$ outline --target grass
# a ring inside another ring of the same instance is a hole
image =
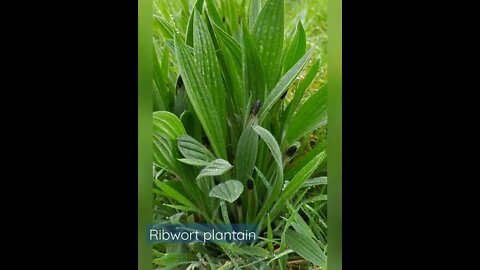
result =
[[[155,243],[153,266],[159,269],[326,269],[327,237],[326,107],[327,73],[326,1],[240,0],[224,0],[180,1],[154,0],[154,128],[153,141],[154,163],[153,169],[154,223],[253,223],[259,225],[261,241],[254,244],[199,243],[191,244]]]

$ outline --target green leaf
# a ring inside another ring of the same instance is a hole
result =
[[[289,86],[295,79],[301,71],[310,58],[314,48],[312,48],[284,75],[276,85],[273,90],[269,93],[260,111],[260,118],[259,122],[262,123],[270,109],[272,108],[275,103],[282,95],[288,88]]]
[[[242,66],[244,81],[244,91],[246,95],[254,100],[259,100],[262,102],[265,100],[267,92],[266,91],[266,78],[264,75],[264,67],[262,67],[262,63],[258,54],[252,38],[249,33],[245,25],[243,25],[243,35],[242,52],[243,66]]]
[[[258,136],[252,127],[252,122],[254,123],[257,119],[255,118],[245,126],[240,137],[237,145],[236,158],[235,165],[236,163],[236,176],[238,180],[245,184],[248,176],[252,175],[254,169],[257,156],[258,146]]]
[[[294,218],[294,222],[292,223],[292,227],[294,227],[296,231],[297,231],[302,234],[312,238],[315,239],[312,231],[298,212],[299,209],[295,209],[287,200],[286,205],[289,212]]]
[[[220,116],[213,101],[213,96],[208,89],[192,56],[186,47],[181,41],[180,37],[176,34],[175,39],[175,51],[180,72],[182,76],[189,99],[205,131],[215,153],[220,157],[224,159],[227,159],[226,149],[226,145]]]
[[[223,183],[221,183],[213,187],[209,194],[210,197],[213,197],[221,199],[229,202],[232,203],[239,198],[239,197],[243,191],[244,187],[242,183],[240,181],[236,180],[230,180]]]
[[[159,111],[153,113],[153,132],[157,132],[160,134],[165,134],[168,138],[173,139],[183,134],[186,134],[186,132],[183,125],[178,117],[172,113],[165,111]]]
[[[197,177],[197,179],[207,176],[216,176],[221,175],[232,168],[234,167],[227,161],[222,159],[216,159],[210,163],[203,169],[202,169]]]
[[[313,178],[306,181],[302,186],[303,187],[308,187],[320,185],[326,185],[327,183],[327,177],[316,177],[318,178]]]
[[[154,258],[153,263],[158,265],[161,266],[171,266],[184,264],[188,264],[195,261],[198,261],[198,259],[195,255],[188,253],[168,253],[159,258],[155,259]]]
[[[278,144],[273,135],[266,129],[260,126],[256,125],[252,125],[253,130],[260,136],[267,145],[271,152],[276,163],[277,167],[280,177],[280,179],[283,179],[283,167],[282,156],[279,145]]]
[[[252,30],[252,36],[256,43],[259,53],[260,58],[263,64],[263,70],[268,72],[266,81],[269,89],[272,89],[276,82],[281,68],[281,56],[283,47],[284,33],[284,0],[267,0],[256,20]]]
[[[292,164],[287,166],[286,170],[284,172],[284,179],[289,180],[291,179],[305,166],[314,158],[323,151],[325,150],[325,145],[317,145],[310,151],[303,156],[298,160],[297,160]]]
[[[299,233],[291,229],[288,229],[285,235],[285,239],[288,246],[291,249],[300,256],[318,266],[322,267],[326,261],[326,257],[323,251],[319,246],[313,239],[309,237]]]
[[[276,163],[277,167],[277,173],[271,190],[261,212],[263,216],[264,211],[266,211],[266,207],[269,207],[278,197],[281,191],[283,180],[283,167],[282,156],[279,145],[273,136],[269,131],[262,127],[257,125],[251,126],[257,134],[261,137],[266,144],[270,150]]]
[[[220,119],[223,130],[222,134],[225,136],[227,132],[226,106],[225,95],[225,91],[220,70],[219,62],[218,61],[215,48],[206,24],[201,18],[199,11],[194,10],[195,15],[194,18],[194,29],[193,33],[194,43],[195,60],[198,65],[199,69],[207,87],[212,97]]]
[[[271,255],[272,254],[274,253],[273,240],[273,235],[270,216],[271,215],[267,214],[267,236],[270,241],[268,243],[268,247],[270,251]]]
[[[304,104],[299,108],[298,112],[294,115],[292,119],[285,138],[288,143],[296,141],[326,123],[327,111],[326,113],[327,103],[327,84],[324,84],[323,86],[310,96]]]
[[[174,145],[173,141],[176,137],[186,133],[184,128],[178,117],[171,113],[166,111],[153,112],[153,159],[154,163],[164,168],[177,175],[181,175],[181,168],[179,167],[177,159],[179,154]]]
[[[211,163],[206,161],[198,159],[187,158],[183,159],[183,158],[181,159],[177,159],[181,162],[186,164],[195,166],[200,167],[204,167],[209,165]]]
[[[265,186],[267,189],[269,195],[272,190],[272,187],[268,180],[266,178],[260,170],[256,167],[255,168],[256,173],[257,171],[257,175],[258,175]]]
[[[153,96],[152,94],[153,100],[153,111],[162,111],[169,110],[172,102],[173,102],[173,97],[170,97],[170,93],[167,88],[166,79],[163,75],[162,70],[160,64],[160,60],[158,57],[157,50],[154,46],[153,53]]]
[[[261,9],[261,0],[251,0],[250,3],[248,14],[249,18],[249,28],[252,29],[256,20]]]
[[[241,58],[241,47],[239,43],[231,36],[228,33],[215,23],[212,23],[216,37],[217,37],[220,43],[224,45],[224,47],[230,51],[234,57],[236,63],[239,65],[242,63]]]
[[[223,30],[225,30],[222,19],[216,7],[216,3],[214,3],[214,0],[206,0],[206,6],[207,12],[209,16],[212,20],[214,24],[215,24]]]
[[[269,256],[270,255],[269,251],[263,248],[256,246],[245,246],[241,248],[240,248],[243,253],[253,256],[258,257],[265,258]]]
[[[202,144],[190,136],[188,135],[182,135],[177,137],[177,141],[178,147],[183,156],[189,159],[194,159],[204,161],[208,163],[215,159],[215,156]]]
[[[303,96],[305,91],[312,82],[318,73],[320,66],[320,62],[318,59],[312,66],[305,77],[300,83],[299,85],[295,90],[294,96],[292,100],[288,105],[285,112],[282,116],[283,130],[282,134],[282,138],[284,138],[285,134],[290,123],[292,117],[297,108],[297,107],[301,100]]]
[[[288,184],[285,189],[281,196],[285,198],[285,200],[287,200],[291,198],[291,197],[303,184],[313,173],[315,170],[321,163],[325,158],[326,156],[325,152],[322,152],[314,158],[303,168],[296,174]]]
[[[160,189],[169,197],[173,199],[194,210],[199,212],[197,208],[194,203],[193,203],[179,192],[168,184],[168,182],[159,182],[161,181],[157,182],[157,183]]]
[[[153,163],[167,170],[176,175],[181,175],[181,169],[179,168],[177,160],[176,161],[177,156],[174,145],[171,139],[164,134],[154,133],[153,136]]]
[[[213,23],[213,27],[220,49],[219,54],[224,58],[225,66],[223,69],[223,74],[225,78],[227,89],[232,89],[226,93],[230,94],[232,101],[234,104],[232,109],[237,113],[239,117],[243,115],[243,111],[246,103],[245,92],[243,88],[242,72],[241,48],[239,44],[230,36],[216,25]]]
[[[194,7],[190,13],[190,14],[188,22],[187,31],[185,35],[186,37],[185,44],[189,46],[192,46],[194,41],[193,42],[194,28],[194,19],[195,11],[202,12],[202,9],[204,0],[197,0],[195,3]]]
[[[154,17],[156,20],[154,21],[161,31],[165,39],[172,39],[175,32],[174,28],[166,21],[161,17],[156,15],[154,15]]]
[[[280,199],[276,203],[273,208],[271,212],[272,218],[276,218],[277,216],[285,206],[284,207],[285,202],[289,200],[301,187],[306,180],[312,175],[315,170],[321,163],[325,158],[325,152],[322,152],[316,156],[305,166],[300,170],[286,186],[281,195]]]
[[[289,46],[286,51],[284,60],[283,67],[284,72],[288,71],[305,53],[306,49],[306,36],[305,31],[301,22],[302,21],[298,21],[295,34]]]

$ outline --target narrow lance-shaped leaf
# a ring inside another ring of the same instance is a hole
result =
[[[287,246],[299,255],[316,265],[322,267],[326,261],[326,257],[323,251],[319,246],[312,238],[305,235],[299,233],[293,230],[289,229],[285,235],[285,239]]]
[[[161,190],[164,191],[167,196],[171,198],[196,211],[198,211],[198,210],[194,203],[184,196],[179,192],[168,184],[168,182],[163,182],[157,181],[159,182],[156,182]]]
[[[244,89],[246,96],[251,96],[253,100],[259,100],[263,103],[266,97],[266,82],[264,74],[264,68],[262,65],[259,55],[257,54],[257,50],[251,37],[245,25],[243,25],[243,34],[242,38],[243,40],[242,49],[243,67],[244,85]]]
[[[284,0],[267,0],[256,20],[252,30],[252,36],[256,43],[259,53],[260,58],[263,64],[263,69],[266,73],[268,88],[272,89],[276,82],[281,68],[281,58],[284,36]]]
[[[242,63],[241,58],[241,47],[239,43],[232,37],[220,27],[214,23],[212,23],[215,33],[216,36],[220,43],[222,44],[231,52],[235,59],[235,62],[239,65]]]
[[[284,75],[276,85],[273,90],[269,93],[261,109],[259,122],[262,123],[270,109],[272,108],[275,103],[282,95],[288,88],[289,86],[295,79],[304,67],[310,58],[314,48],[312,48]]]
[[[202,12],[202,8],[203,6],[204,0],[197,0],[195,3],[194,7],[190,13],[188,24],[185,36],[186,36],[185,42],[187,46],[192,46],[194,41],[193,40],[193,35],[194,29],[193,31],[194,25],[194,19],[195,11]]]
[[[283,179],[283,168],[282,157],[279,145],[278,144],[273,135],[266,129],[260,126],[256,125],[252,125],[253,130],[260,136],[267,145],[271,152],[276,163],[279,174],[281,179]]]
[[[242,183],[236,180],[230,180],[223,183],[221,183],[213,187],[209,194],[210,197],[213,197],[221,199],[229,202],[232,203],[236,200],[237,200],[243,191],[244,188]]]
[[[326,123],[326,119],[327,115],[326,113],[327,103],[327,84],[325,84],[308,98],[306,102],[300,107],[298,111],[293,117],[285,137],[286,141],[289,143],[296,141],[314,130],[320,127],[322,123]]]
[[[168,110],[171,108],[171,104],[173,104],[173,97],[168,90],[166,80],[168,79],[163,76],[162,68],[160,65],[160,61],[156,47],[153,50],[153,81],[154,85],[153,90],[153,107],[154,111],[159,111]]]
[[[209,16],[215,24],[223,30],[225,30],[225,28],[223,24],[222,19],[216,7],[216,5],[215,0],[205,0],[207,12]]]
[[[261,0],[251,0],[250,3],[248,14],[249,18],[249,28],[252,29],[260,11],[261,7]]]
[[[256,117],[245,126],[243,130],[237,145],[236,160],[236,176],[238,180],[245,184],[248,176],[252,175],[255,165],[257,155],[258,147],[258,136],[252,128],[252,123],[256,123]]]
[[[284,207],[285,202],[289,200],[301,187],[306,180],[312,175],[315,170],[325,158],[325,152],[322,152],[314,158],[303,168],[298,172],[288,184],[283,191],[280,198],[276,203],[270,213],[272,218],[276,218],[281,211]]]
[[[226,105],[225,96],[225,91],[220,70],[219,62],[218,61],[215,48],[206,24],[202,19],[198,11],[194,10],[195,15],[194,18],[194,32],[193,30],[194,45],[195,59],[209,92],[210,92],[217,110],[222,126],[222,133],[220,134],[226,135],[227,131]]]
[[[181,42],[180,38],[177,34],[175,37],[175,51],[179,65],[179,69],[182,76],[189,99],[202,125],[216,155],[224,159],[227,159],[225,139],[223,135],[223,130],[220,116],[213,101],[213,97],[209,91],[192,56],[188,51],[185,45]]]
[[[283,119],[281,121],[283,124],[282,139],[284,137],[292,117],[303,96],[305,91],[312,82],[318,73],[320,66],[320,62],[318,59],[312,66],[303,80],[299,84],[295,91],[293,99],[291,100],[281,118]]]
[[[286,51],[284,60],[283,67],[284,72],[288,71],[305,53],[306,49],[306,36],[305,31],[301,22],[302,21],[298,21],[295,34],[291,42]]]

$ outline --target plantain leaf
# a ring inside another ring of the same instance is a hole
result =
[[[181,175],[181,170],[176,160],[177,156],[174,145],[170,138],[168,138],[166,134],[153,133],[153,163],[177,175]]]
[[[199,167],[204,167],[209,165],[210,163],[206,161],[198,159],[190,158],[182,158],[177,160],[179,161],[186,164]]]
[[[285,239],[287,246],[300,256],[316,265],[322,267],[326,260],[326,256],[323,251],[319,246],[312,238],[305,235],[299,233],[289,228],[285,234]]]
[[[282,95],[288,88],[289,86],[295,79],[301,71],[310,58],[313,51],[312,47],[288,72],[284,75],[276,85],[273,90],[269,93],[260,111],[259,123],[262,123],[270,109],[272,108],[275,103]]]
[[[242,52],[243,66],[242,66],[244,81],[244,91],[246,95],[250,97],[254,100],[259,100],[261,103],[265,100],[267,92],[266,91],[266,82],[264,74],[264,67],[262,67],[262,63],[258,54],[252,38],[245,25],[243,25],[243,37]]]
[[[174,28],[166,21],[161,17],[156,15],[154,15],[154,17],[156,20],[154,21],[155,25],[157,25],[161,31],[163,35],[166,39],[172,39],[175,32]]]
[[[256,46],[259,52],[259,55],[263,65],[263,69],[266,73],[267,85],[271,90],[277,81],[281,66],[281,56],[283,47],[284,33],[284,0],[267,0],[256,20],[252,30],[252,36],[256,43]]]
[[[174,139],[179,136],[186,133],[183,125],[178,117],[172,113],[165,111],[159,111],[153,113],[153,133],[158,132],[159,134],[163,134],[167,136],[171,139]]]
[[[226,149],[226,145],[220,116],[213,101],[213,96],[208,89],[192,56],[188,51],[187,47],[181,42],[181,38],[177,34],[175,37],[175,52],[179,66],[179,69],[190,101],[202,125],[216,155],[224,159],[227,159]]]
[[[216,7],[216,3],[214,3],[214,0],[206,0],[206,9],[209,16],[212,20],[214,24],[215,24],[223,30],[225,30],[221,17]]]
[[[195,14],[194,19],[194,29],[193,33],[194,45],[195,59],[209,92],[210,92],[219,116],[223,132],[221,133],[224,137],[227,132],[227,128],[225,92],[224,86],[222,80],[219,63],[216,55],[216,51],[211,37],[206,24],[201,18],[200,14],[197,10],[193,10]]]
[[[189,19],[188,20],[188,24],[185,36],[186,37],[185,44],[189,46],[192,46],[194,41],[193,42],[194,28],[194,19],[195,11],[202,12],[203,8],[202,10],[204,0],[197,0],[195,3],[194,7],[190,13]]]
[[[202,169],[197,177],[197,179],[207,176],[216,176],[221,175],[232,168],[234,167],[227,161],[222,159],[216,159],[211,162],[203,169]]]
[[[291,223],[292,227],[294,227],[296,231],[313,239],[315,239],[315,237],[312,231],[305,221],[298,212],[299,209],[295,209],[287,200],[286,205],[289,212],[294,218],[294,222]]]
[[[230,180],[223,183],[221,183],[213,187],[209,194],[210,197],[213,197],[221,199],[229,202],[232,203],[239,198],[239,197],[243,191],[244,187],[242,183],[240,181],[236,180]]]
[[[195,211],[199,211],[198,210],[194,203],[193,203],[179,192],[168,184],[170,182],[162,182],[158,181],[157,184],[162,191],[169,197],[179,202]]]
[[[303,187],[308,187],[320,185],[326,185],[327,183],[327,177],[316,177],[318,178],[313,178],[306,181],[305,182],[302,186]]]
[[[326,123],[326,119],[327,115],[326,111],[327,105],[327,84],[325,84],[308,98],[306,102],[300,107],[298,111],[293,117],[290,124],[285,137],[287,144],[298,140],[302,137],[316,129]]]
[[[177,161],[178,153],[174,145],[173,141],[176,137],[186,133],[182,123],[180,121],[174,114],[166,111],[153,112],[153,162],[177,175],[182,173]]]
[[[252,175],[255,165],[257,155],[258,147],[258,136],[252,127],[252,123],[256,123],[256,118],[255,118],[245,126],[240,137],[237,145],[236,158],[236,176],[238,180],[245,184],[248,176]]]
[[[252,29],[256,20],[261,9],[261,0],[251,0],[250,3],[248,14],[249,18],[249,28]]]
[[[270,213],[273,219],[277,217],[277,216],[285,206],[285,202],[287,202],[301,187],[306,180],[312,175],[315,170],[321,163],[325,159],[326,155],[324,151],[323,151],[312,159],[311,161],[298,172],[286,186],[281,195],[280,199],[276,203]]]
[[[320,66],[320,62],[318,59],[312,66],[305,77],[300,83],[298,87],[295,90],[294,96],[292,100],[288,105],[285,112],[282,116],[283,130],[282,134],[282,138],[284,138],[286,132],[292,117],[295,111],[303,96],[306,89],[312,82],[318,73]]]
[[[288,71],[305,53],[306,49],[306,36],[305,31],[301,22],[302,21],[298,21],[295,34],[293,38],[286,51],[284,60],[283,67],[284,72]]]
[[[291,179],[305,166],[314,158],[323,151],[325,150],[325,145],[318,145],[314,147],[314,148],[292,164],[287,166],[287,167],[284,172],[284,179],[289,180]]]
[[[290,199],[293,195],[313,173],[315,170],[325,158],[326,156],[325,152],[323,151],[315,157],[303,168],[296,174],[288,184],[282,194],[282,197],[286,200]]]
[[[224,45],[224,47],[228,49],[234,57],[236,63],[239,65],[242,63],[241,60],[241,47],[239,43],[219,26],[215,23],[212,23],[216,37],[217,37],[220,43]]]
[[[200,160],[204,161],[208,163],[216,158],[204,145],[203,145],[190,136],[188,135],[182,135],[177,137],[177,141],[178,147],[183,156],[189,159],[193,159]]]
[[[277,165],[277,167],[280,177],[280,179],[283,179],[283,169],[282,156],[279,145],[278,144],[273,135],[266,129],[260,126],[256,125],[252,125],[253,130],[260,136],[267,145],[271,152]]]
[[[153,96],[152,94],[153,102],[153,111],[162,111],[169,110],[172,102],[174,97],[170,97],[170,93],[167,88],[166,83],[166,79],[163,75],[158,56],[156,47],[153,50]]]

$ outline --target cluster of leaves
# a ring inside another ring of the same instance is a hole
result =
[[[213,0],[179,1],[157,0],[155,4],[154,25],[154,102],[153,125],[154,179],[154,219],[156,223],[246,223],[259,224],[260,242],[252,244],[171,244],[159,243],[154,246],[154,264],[163,269],[183,268],[188,269],[285,269],[292,266],[306,268],[319,267],[326,268],[326,201],[326,102],[327,84],[322,80],[311,93],[307,91],[319,74],[322,66],[320,54],[307,41],[306,32],[300,19],[296,22],[293,34],[285,39],[284,0],[231,0],[217,1]]]

